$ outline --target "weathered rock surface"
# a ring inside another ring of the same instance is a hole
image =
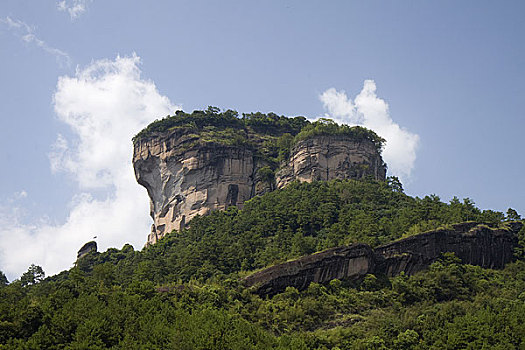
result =
[[[302,182],[325,181],[336,179],[359,179],[368,176],[378,180],[385,180],[386,174],[386,165],[372,142],[368,141],[355,141],[350,136],[340,135],[332,135],[330,136],[318,136],[298,142],[293,148],[288,160],[276,174],[276,180],[277,188],[282,188],[294,180],[298,180]]]
[[[77,254],[77,260],[80,259],[88,254],[93,251],[96,252],[97,252],[97,245],[95,241],[92,241],[88,242],[81,247]]]
[[[205,215],[214,210],[221,210],[231,206],[242,207],[246,200],[277,188],[282,188],[293,180],[308,181],[338,179],[358,179],[369,175],[378,180],[385,180],[386,167],[372,141],[365,140],[358,142],[347,136],[316,136],[300,142],[292,149],[290,158],[277,173],[276,179],[261,178],[257,172],[268,164],[253,147],[242,145],[227,145],[215,142],[203,143],[194,130],[179,128],[135,142],[133,161],[137,182],[146,188],[151,201],[150,212],[154,222],[151,233],[148,237],[148,244],[153,244],[172,230],[181,230],[195,215]]]
[[[375,261],[371,247],[365,244],[355,244],[353,245],[333,248],[311,255],[277,265],[271,267],[255,273],[245,278],[245,284],[249,286],[258,285],[257,292],[263,295],[272,295],[283,291],[289,286],[293,286],[300,290],[305,288],[312,282],[322,283],[327,282],[333,279],[346,279],[359,278],[373,271]]]
[[[152,244],[174,229],[179,230],[196,215],[204,215],[212,210],[225,209],[230,206],[242,207],[243,203],[254,196],[256,192],[256,172],[260,165],[255,158],[252,149],[240,146],[231,146],[215,143],[192,145],[198,136],[189,136],[179,129],[160,137],[135,143],[133,162],[137,181],[146,188],[151,200],[150,213],[154,221],[147,243]]]
[[[485,225],[477,225],[473,223],[453,225],[453,230],[441,230],[424,233],[381,246],[374,250],[377,262],[377,273],[393,276],[403,272],[409,275],[424,269],[439,258],[443,252],[452,252],[464,263],[489,268],[501,268],[513,259],[513,252],[518,242],[516,234],[519,225],[509,230],[495,229]]]
[[[350,246],[333,248],[322,252],[307,256],[262,270],[244,278],[245,286],[255,286],[257,293],[261,295],[273,295],[285,290],[287,286],[292,286],[300,290],[306,288],[311,282],[322,283],[335,279],[348,280],[361,278],[370,273],[394,276],[403,272],[410,275],[427,268],[431,264],[440,258],[443,253],[452,252],[466,264],[470,264],[487,268],[503,268],[506,263],[512,261],[514,249],[518,243],[516,234],[521,228],[523,224],[517,222],[509,224],[508,229],[494,228],[482,224],[469,222],[455,225],[450,230],[439,230],[428,232],[413,236],[378,247],[374,250],[366,244],[355,244]]]

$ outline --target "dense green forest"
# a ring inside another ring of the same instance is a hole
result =
[[[361,242],[377,245],[402,237],[458,222],[473,220],[494,223],[521,219],[512,208],[506,213],[478,209],[471,199],[454,199],[445,204],[435,195],[419,198],[408,197],[396,177],[386,182],[350,180],[293,184],[286,188],[251,199],[242,210],[234,208],[193,219],[189,228],[169,235],[156,244],[137,252],[129,245],[101,253],[93,252],[80,259],[72,269],[46,279],[40,266],[32,265],[18,280],[8,283],[4,273],[0,274],[0,349],[356,349],[523,349],[525,345],[525,263],[522,250],[515,251],[517,260],[498,271],[461,264],[455,256],[446,254],[426,271],[410,276],[387,277],[368,275],[361,281],[352,283],[335,280],[326,285],[312,284],[303,292],[291,287],[272,298],[257,296],[239,282],[239,278],[255,270],[296,257],[338,245]],[[521,229],[520,242],[525,241],[525,229]]]

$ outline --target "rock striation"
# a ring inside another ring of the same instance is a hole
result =
[[[222,210],[232,206],[243,207],[244,202],[253,197],[278,188],[282,188],[294,180],[311,182],[319,180],[344,179],[358,179],[369,176],[378,180],[385,180],[386,167],[376,146],[369,139],[357,140],[347,135],[317,135],[298,142],[291,149],[289,154],[279,166],[261,156],[260,150],[267,146],[268,136],[249,131],[241,130],[249,142],[236,143],[204,140],[198,129],[179,127],[134,141],[133,165],[138,183],[145,187],[150,198],[150,214],[154,220],[147,244],[153,244],[172,230],[182,230],[195,215],[205,215],[214,210]]]
[[[439,259],[443,253],[452,252],[464,263],[489,268],[503,268],[505,264],[513,260],[514,249],[518,244],[516,233],[521,229],[522,224],[518,222],[509,223],[506,228],[495,228],[485,224],[470,222],[454,225],[449,229],[436,230],[405,238],[373,249],[365,244],[355,244],[350,246],[333,248],[322,252],[307,256],[262,270],[244,278],[245,285],[255,288],[255,292],[261,295],[273,295],[283,291],[290,285],[300,290],[306,288],[311,282],[324,283],[333,279],[348,280],[355,280],[363,277],[367,274],[381,274],[389,276],[394,276],[403,272],[409,275],[425,269],[431,264]]]
[[[521,223],[516,222],[510,225],[508,229],[494,228],[488,225],[468,222],[460,224],[452,225],[452,229],[432,231],[413,236],[378,247],[374,250],[377,263],[376,273],[380,273],[390,276],[397,275],[404,271],[408,276],[424,269],[437,260],[445,252],[452,252],[464,263],[489,268],[500,269],[513,259],[514,248],[517,247],[518,241],[516,234],[521,228]]]
[[[148,237],[148,244],[153,244],[169,232],[182,229],[195,215],[205,215],[214,210],[222,210],[232,206],[242,207],[243,203],[267,187],[257,178],[257,170],[266,164],[262,161],[258,160],[255,153],[250,147],[226,145],[212,142],[203,144],[197,143],[198,135],[188,135],[182,128],[148,140],[135,143],[133,162],[137,181],[146,188],[150,199],[150,213],[154,222],[151,233]]]
[[[276,175],[277,188],[282,188],[291,182],[297,180],[304,182],[321,181],[327,181],[335,179],[360,179],[368,176],[380,180],[386,180],[386,166],[372,142],[357,141],[346,135],[331,135],[329,136],[319,136],[300,141],[293,147],[290,157],[282,165]]]
[[[348,246],[337,247],[268,268],[255,273],[245,278],[244,281],[247,286],[252,286],[257,285],[257,293],[261,295],[272,295],[284,291],[288,286],[292,286],[300,290],[305,289],[311,282],[322,283],[328,282],[334,279],[346,280],[357,279],[375,270],[375,264],[374,253],[371,247],[365,244],[356,244]]]

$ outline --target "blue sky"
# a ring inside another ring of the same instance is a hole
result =
[[[521,181],[524,168],[522,139],[525,134],[524,107],[525,3],[521,1],[324,1],[197,1],[5,0],[0,3],[0,162],[0,268],[12,281],[35,262],[51,275],[72,265],[77,249],[96,234],[100,249],[130,243],[141,249],[151,224],[146,193],[133,179],[130,137],[148,123],[179,108],[190,111],[211,105],[241,112],[263,111],[292,116],[303,115],[311,119],[327,115],[343,122],[371,126],[387,136],[386,156],[391,174],[401,176],[407,193],[416,196],[436,194],[447,202],[454,196],[471,198],[480,208],[504,211],[511,206],[525,216],[525,187]]]

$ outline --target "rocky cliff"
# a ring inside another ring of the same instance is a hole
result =
[[[92,252],[97,252],[97,245],[95,241],[92,241],[88,242],[81,247],[77,253],[77,260],[81,259],[82,258],[88,254]]]
[[[440,258],[443,253],[452,252],[465,263],[488,268],[503,268],[506,263],[512,261],[514,249],[518,243],[516,233],[521,229],[522,224],[518,222],[510,223],[506,227],[496,228],[483,224],[469,222],[461,224],[453,225],[451,229],[443,229],[424,233],[393,242],[373,249],[365,244],[355,244],[350,246],[334,248],[262,270],[244,278],[244,283],[248,286],[253,286],[259,295],[273,295],[285,290],[287,286],[292,286],[300,290],[306,288],[311,282],[324,283],[333,279],[348,280],[363,278],[366,274],[383,274],[389,276],[394,276],[403,272],[410,275],[422,270]]]
[[[195,215],[205,215],[212,210],[225,209],[230,206],[242,207],[243,203],[265,188],[265,184],[259,184],[256,171],[266,163],[257,158],[255,152],[249,147],[241,145],[227,145],[215,142],[197,143],[199,135],[190,135],[186,129],[178,129],[135,144],[133,162],[137,181],[146,188],[150,198],[150,213],[154,222],[151,233],[148,237],[148,243],[152,244],[169,232],[182,229]]]
[[[282,165],[276,175],[277,188],[281,188],[295,180],[310,182],[315,181],[326,181],[336,179],[359,179],[368,176],[381,180],[385,180],[386,174],[386,167],[372,142],[355,141],[352,137],[344,135],[333,135],[325,136],[321,135],[300,141],[294,146],[288,159]]]
[[[369,176],[378,180],[385,180],[386,167],[380,155],[380,138],[371,131],[361,128],[340,127],[335,124],[328,124],[333,134],[323,129],[327,124],[311,124],[301,117],[291,118],[261,115],[251,118],[226,118],[222,115],[211,113],[202,117],[191,115],[181,114],[168,121],[170,127],[157,128],[154,132],[141,132],[134,140],[133,163],[137,182],[146,188],[151,201],[150,212],[154,222],[147,242],[151,245],[173,230],[181,230],[195,215],[205,215],[213,210],[221,210],[231,206],[242,208],[244,202],[253,197],[286,185],[295,180],[308,181],[339,179],[358,179]],[[308,128],[308,135],[299,134],[305,124]],[[184,119],[184,124],[177,122]]]
[[[376,273],[381,273],[391,276],[404,272],[409,275],[424,269],[439,258],[443,252],[452,252],[464,263],[489,268],[503,268],[506,263],[510,262],[513,258],[514,248],[518,245],[517,233],[521,228],[522,224],[518,222],[509,224],[508,228],[495,228],[488,225],[468,222],[461,224],[452,225],[452,228],[428,232],[413,236],[378,247],[374,250],[377,264]]]
[[[292,286],[300,290],[305,289],[311,282],[322,283],[328,282],[334,279],[346,280],[359,278],[375,270],[375,262],[374,253],[371,247],[365,244],[356,244],[348,246],[337,247],[268,268],[255,273],[244,279],[246,286],[257,286],[256,292],[261,295],[272,295],[284,291],[288,286]]]

